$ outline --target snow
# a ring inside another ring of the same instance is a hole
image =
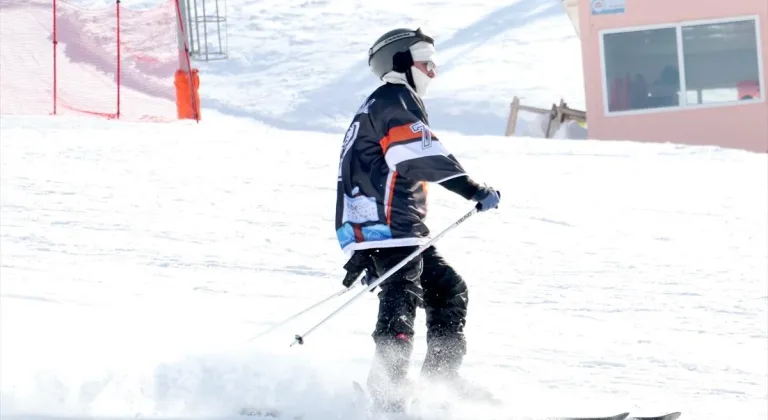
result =
[[[438,248],[470,284],[469,349],[463,374],[493,389],[507,404],[502,410],[470,405],[468,418],[611,414],[625,410],[641,416],[682,410],[684,419],[764,419],[768,400],[768,165],[763,154],[717,148],[611,141],[501,137],[512,96],[543,107],[564,97],[573,108],[583,107],[578,43],[569,21],[557,2],[387,1],[227,1],[230,60],[201,64],[202,122],[138,123],[85,117],[3,116],[0,120],[0,407],[7,420],[235,417],[244,406],[305,415],[304,419],[364,419],[352,406],[351,380],[364,381],[373,348],[370,336],[377,308],[375,294],[368,294],[310,335],[303,346],[288,346],[355,292],[349,293],[259,338],[261,332],[341,289],[344,259],[333,230],[337,158],[346,122],[375,82],[365,71],[365,51],[371,41],[389,27],[422,23],[436,32],[442,65],[427,105],[436,131],[474,177],[503,191],[499,210],[476,215],[438,241]],[[465,213],[472,205],[438,186],[430,188],[430,226],[436,233]],[[419,312],[413,376],[425,353],[423,312]],[[572,68],[574,77],[553,77],[554,70]],[[534,132],[538,121],[532,115],[527,128]],[[2,53],[2,68],[14,56]]]
[[[576,109],[584,109],[580,43],[559,2],[555,0],[429,1],[395,0],[383,2],[310,0],[306,1],[267,0],[257,2],[229,1],[227,5],[229,60],[200,65],[201,71],[214,71],[201,81],[201,90],[208,96],[207,105],[229,114],[254,117],[280,127],[336,132],[346,129],[350,111],[356,108],[378,83],[367,70],[367,50],[372,42],[389,29],[404,26],[420,26],[434,36],[439,45],[440,81],[431,87],[428,104],[431,124],[443,131],[458,131],[465,134],[500,135],[504,133],[511,100],[517,94],[526,105],[548,107],[563,97]],[[227,81],[236,76],[244,82],[235,86]],[[534,117],[525,115],[519,133],[525,133],[525,122]],[[567,75],[553,77],[555,71]],[[542,77],[542,69],[551,72]]]

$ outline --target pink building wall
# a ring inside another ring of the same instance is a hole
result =
[[[759,47],[761,51],[763,85],[768,82],[768,0],[730,0],[726,1],[662,0],[625,0],[625,13],[598,15],[593,15],[591,0],[579,0],[579,27],[582,49],[589,138],[612,140],[627,140],[704,145],[717,145],[768,153],[768,101],[765,97],[768,92],[768,87],[762,86],[763,96],[759,102],[731,104],[693,108],[662,109],[655,112],[647,111],[623,115],[607,115],[603,93],[602,58],[600,48],[600,30],[701,20],[758,15]]]

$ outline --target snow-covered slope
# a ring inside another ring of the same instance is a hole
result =
[[[289,347],[295,334],[304,332],[344,300],[339,299],[257,340],[252,337],[340,289],[344,261],[333,232],[336,166],[343,129],[362,98],[377,84],[365,69],[365,51],[376,36],[397,25],[422,25],[436,35],[442,63],[429,103],[431,121],[446,143],[475,178],[501,189],[504,198],[498,212],[476,215],[437,244],[470,284],[469,352],[464,374],[491,388],[507,402],[500,412],[471,406],[469,418],[495,419],[519,415],[584,415],[632,410],[636,415],[682,410],[686,419],[765,419],[768,390],[766,283],[768,279],[768,169],[763,155],[706,147],[494,137],[503,133],[509,101],[517,94],[527,103],[545,106],[563,97],[576,107],[583,106],[578,43],[563,11],[554,1],[474,2],[467,0],[425,1],[228,1],[229,61],[200,64],[204,110],[202,122],[130,123],[89,118],[3,117],[0,126],[0,416],[8,420],[55,418],[233,417],[245,406],[304,415],[303,419],[357,420],[364,417],[351,406],[350,379],[364,380],[372,349],[371,332],[376,311],[375,294],[368,295],[313,334],[304,346]],[[430,193],[430,225],[436,232],[468,210],[470,204],[436,186]],[[20,0],[2,0],[2,97],[8,96],[7,68],[19,55],[6,48],[20,33],[6,30],[8,4],[24,5]],[[420,311],[414,373],[424,355],[424,316]],[[115,5],[112,0],[75,1],[82,6]],[[129,7],[151,7],[156,0],[145,0]],[[552,75],[566,68],[574,78]]]
[[[205,122],[153,125],[91,120],[1,119],[1,198],[0,367],[3,418],[27,414],[77,417],[228,416],[247,405],[304,414],[304,419],[361,419],[351,408],[350,379],[364,380],[372,349],[375,294],[365,297],[310,336],[304,346],[289,347],[295,334],[304,332],[344,300],[339,299],[262,338],[249,340],[281,320],[341,289],[343,259],[332,228],[338,136],[307,132],[288,132],[211,113]],[[745,152],[664,145],[457,136],[446,142],[474,176],[501,189],[504,198],[497,212],[476,215],[437,243],[470,284],[469,353],[464,374],[492,388],[508,402],[504,416],[476,412],[472,418],[507,418],[511,415],[593,414],[629,410],[641,415],[681,409],[689,419],[760,419],[766,417],[766,282],[768,267],[768,174],[763,156]],[[443,189],[432,188],[430,225],[436,232],[464,213],[470,205]],[[414,374],[424,354],[423,312],[419,314]]]
[[[467,134],[503,135],[511,101],[516,94],[527,104],[547,107],[563,98],[576,108],[583,108],[584,98],[579,40],[558,0],[495,0],[484,2],[472,0],[394,0],[383,2],[363,1],[299,0],[229,1],[227,11],[230,60],[198,65],[204,73],[201,88],[207,106],[235,115],[253,117],[284,127],[338,132],[346,127],[351,114],[378,82],[367,69],[367,50],[382,33],[397,27],[422,27],[436,38],[440,65],[438,78],[431,89],[427,103],[432,125],[441,132],[455,131]]]

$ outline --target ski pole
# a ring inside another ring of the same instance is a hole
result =
[[[303,310],[281,321],[259,334],[255,336],[247,341],[251,341],[261,337],[272,331],[277,328],[293,320],[323,304],[336,297],[341,296],[357,287],[358,283],[357,280],[352,286],[339,291],[327,297]]]
[[[406,257],[399,263],[384,273],[381,277],[377,278],[374,282],[370,283],[366,289],[362,290],[343,304],[314,326],[301,335],[295,335],[295,339],[290,346],[292,347],[297,343],[303,345],[305,337],[344,309],[354,301],[364,295],[366,292],[374,290],[377,286],[418,255],[431,246],[439,239],[449,231],[458,226],[479,211],[476,205],[472,210],[467,213],[455,222],[446,228],[436,236],[421,246]]]

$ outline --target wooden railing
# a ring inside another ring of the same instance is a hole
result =
[[[550,109],[522,105],[519,98],[515,96],[511,104],[509,117],[505,134],[505,136],[514,136],[519,111],[522,110],[548,116],[548,122],[545,131],[545,137],[548,138],[555,134],[563,122],[567,121],[575,121],[582,124],[586,123],[586,112],[570,108],[561,98],[559,105],[553,104]]]

